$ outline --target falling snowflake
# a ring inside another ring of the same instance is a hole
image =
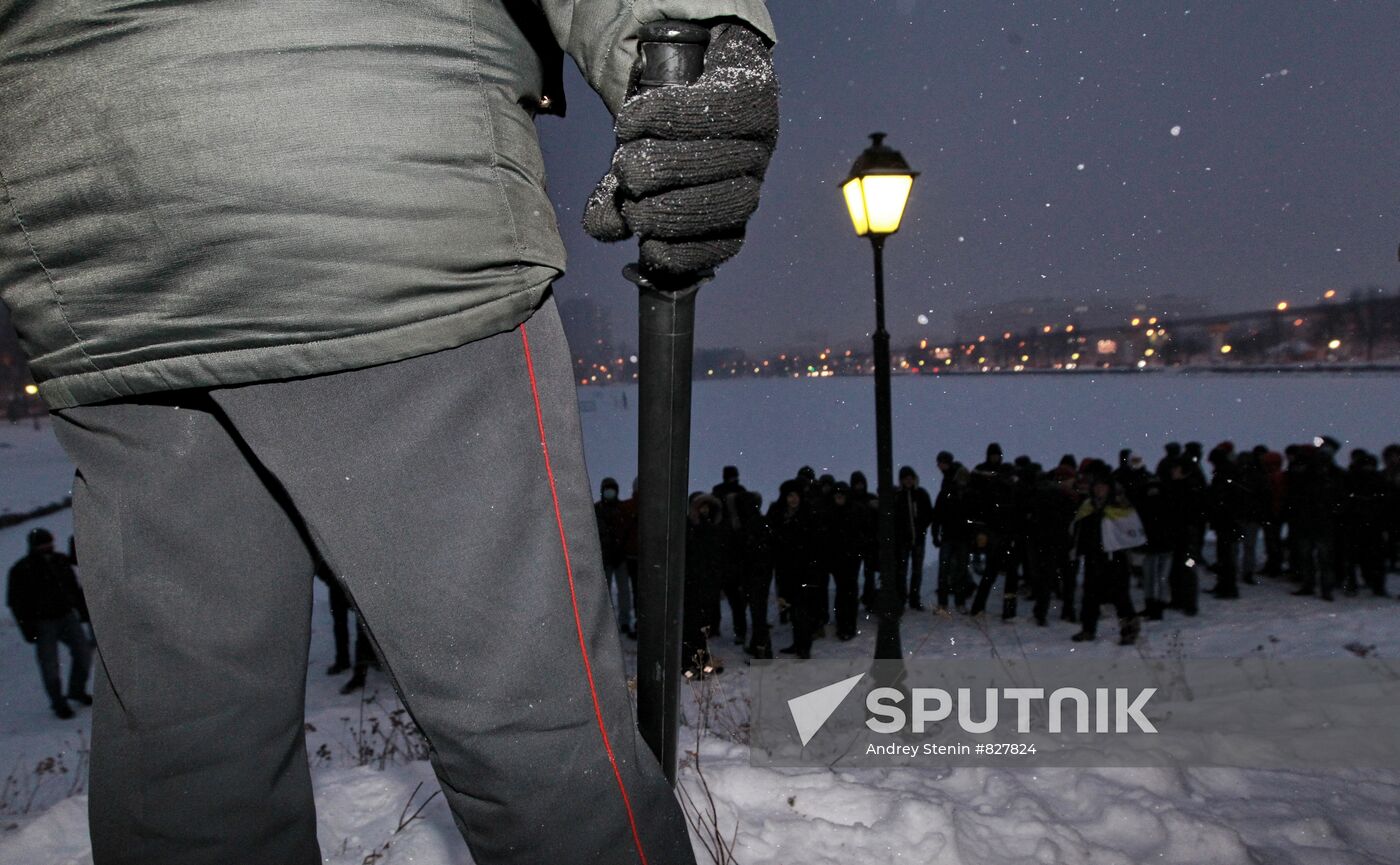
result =
[[[1085,163],[1080,163],[1076,165],[1076,170],[1080,171],[1084,171],[1086,167]]]
[[[919,325],[926,325],[929,323],[929,319],[927,315],[923,314],[919,314],[916,319]]]
[[[1179,125],[1175,125],[1170,130],[1170,134],[1174,137],[1179,137],[1183,128]]]

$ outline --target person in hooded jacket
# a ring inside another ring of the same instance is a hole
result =
[[[75,716],[69,701],[91,706],[93,701],[87,690],[92,650],[79,612],[84,608],[83,594],[69,558],[55,550],[53,535],[45,528],[31,530],[27,537],[28,553],[10,569],[7,586],[7,603],[26,642],[34,644],[42,682],[52,710],[57,717],[66,720]],[[60,643],[68,647],[70,666],[66,692],[61,678]]]
[[[809,659],[816,615],[812,608],[812,591],[815,585],[821,541],[812,513],[803,493],[804,485],[794,478],[781,486],[778,499],[770,506],[766,520],[770,531],[772,561],[781,602],[787,607],[789,620],[792,625],[793,643],[779,652]]]
[[[918,475],[912,467],[906,465],[899,469],[894,511],[896,557],[900,568],[897,578],[900,593],[912,610],[923,610],[921,590],[928,529],[932,521],[933,505],[927,490],[920,486]]]

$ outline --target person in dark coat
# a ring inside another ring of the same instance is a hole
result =
[[[1248,505],[1249,494],[1242,483],[1239,469],[1234,460],[1233,449],[1227,442],[1212,450],[1208,458],[1213,470],[1208,492],[1207,514],[1209,522],[1216,535],[1216,584],[1208,593],[1219,599],[1239,599],[1237,576],[1239,552]]]
[[[912,610],[924,610],[920,597],[928,529],[932,521],[933,503],[926,489],[919,485],[919,477],[911,466],[900,467],[894,512],[895,518],[896,553],[900,569],[898,575],[899,592]]]
[[[738,497],[736,502],[745,571],[744,576],[744,593],[748,605],[749,639],[745,651],[756,659],[772,659],[773,653],[768,615],[768,607],[773,581],[773,565],[771,557],[771,538],[767,521],[762,512],[762,495],[752,491]]]
[[[1346,474],[1344,485],[1345,499],[1342,508],[1342,525],[1347,536],[1348,555],[1344,562],[1345,571],[1341,581],[1345,594],[1357,594],[1357,570],[1363,584],[1377,596],[1388,596],[1385,584],[1386,573],[1384,528],[1387,490],[1385,480],[1379,470],[1379,462],[1373,454],[1363,451],[1354,455]]]
[[[1294,543],[1293,566],[1301,584],[1295,595],[1302,596],[1319,595],[1323,601],[1332,601],[1336,577],[1335,548],[1338,518],[1344,495],[1344,473],[1334,463],[1330,449],[1305,444],[1296,451],[1296,460],[1291,462],[1289,471],[1287,516],[1290,538]]]
[[[740,512],[741,500],[748,496],[748,490],[740,483],[738,467],[726,466],[723,471],[723,481],[712,488],[712,495],[721,503],[722,517],[721,523],[722,533],[721,591],[729,606],[736,645],[744,645],[748,632],[747,567],[745,542]],[[713,633],[718,636],[720,623],[717,617],[713,624]],[[718,617],[718,607],[714,613]]]
[[[971,528],[967,499],[971,477],[965,466],[955,460],[950,452],[945,451],[939,454],[937,463],[943,476],[934,506],[932,525],[932,540],[939,557],[936,593],[937,613],[948,614],[950,598],[958,611],[963,613],[970,586],[970,558]]]
[[[831,505],[822,518],[822,539],[826,545],[826,561],[835,583],[835,603],[836,637],[843,642],[856,636],[859,601],[858,573],[861,560],[862,524],[863,510],[869,510],[851,500],[849,484],[842,482],[835,484]]]
[[[793,631],[793,643],[779,652],[809,659],[815,619],[811,596],[816,580],[820,542],[812,513],[803,496],[804,485],[797,479],[783,483],[778,498],[769,509],[767,517],[771,540],[771,555],[781,603],[786,606]]]
[[[1260,477],[1260,487],[1258,494],[1262,516],[1261,528],[1264,540],[1265,560],[1261,573],[1271,577],[1278,577],[1284,572],[1285,548],[1282,531],[1286,480],[1283,470],[1283,455],[1267,448],[1256,448],[1257,465]]]
[[[991,591],[1000,576],[1005,576],[1004,601],[1011,601],[1010,610],[1014,610],[1015,578],[1015,547],[1018,518],[1015,484],[1016,476],[1013,467],[1005,463],[1000,445],[992,442],[988,447],[986,460],[973,470],[970,488],[973,517],[979,533],[984,540],[986,563],[969,609],[969,615],[979,615],[984,611]],[[1003,614],[1009,611],[1004,602]]]
[[[1385,521],[1387,538],[1386,557],[1388,561],[1388,571],[1400,571],[1400,444],[1389,444],[1382,450],[1382,473],[1386,487]]]
[[[813,636],[818,639],[826,636],[826,627],[831,621],[831,587],[836,574],[836,563],[830,558],[831,548],[825,544],[819,549],[815,582],[811,591],[812,609],[815,615]],[[820,476],[815,483],[809,496],[814,521],[818,527],[825,525],[834,502],[834,495],[837,482],[834,476],[828,473]]]
[[[1057,595],[1061,602],[1061,620],[1073,623],[1078,621],[1077,598],[1077,560],[1073,551],[1071,527],[1081,500],[1076,488],[1077,476],[1073,466],[1061,464],[1038,483],[1032,502],[1031,537],[1036,549],[1036,561],[1043,574],[1037,578],[1043,582],[1043,589],[1038,589],[1034,612],[1038,624],[1044,624],[1048,614],[1049,594]]]
[[[685,554],[686,564],[682,633],[682,668],[685,676],[693,679],[724,671],[722,665],[711,655],[709,642],[712,623],[717,614],[720,597],[720,572],[722,564],[721,505],[711,494],[695,493],[690,497]]]
[[[633,619],[633,603],[630,580],[626,566],[626,550],[627,540],[632,529],[629,524],[631,516],[619,498],[619,484],[613,477],[605,477],[600,485],[600,499],[594,504],[594,508],[601,546],[604,574],[607,580],[610,593],[615,592],[615,609],[619,631],[633,639],[636,635]]]
[[[1182,543],[1181,533],[1182,521],[1170,511],[1169,480],[1152,474],[1140,489],[1138,498],[1134,505],[1142,522],[1146,541],[1143,564],[1144,618],[1155,621],[1161,620],[1169,598],[1169,584],[1174,553]]]
[[[55,551],[53,535],[44,528],[31,530],[27,538],[28,554],[15,563],[8,575],[7,602],[26,642],[34,644],[42,681],[53,711],[61,720],[75,717],[70,701],[86,705],[93,704],[87,689],[92,649],[82,625],[80,613],[84,606],[83,595],[72,566],[67,557]],[[63,687],[58,646],[61,642],[69,649],[70,667],[66,693]]]
[[[867,612],[874,610],[877,601],[879,564],[878,533],[879,502],[877,496],[869,491],[868,480],[862,471],[852,471],[849,483],[851,501],[856,507],[862,570],[861,602]]]

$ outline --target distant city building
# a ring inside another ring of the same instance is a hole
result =
[[[1109,328],[1126,324],[1136,317],[1156,317],[1166,320],[1186,319],[1209,314],[1210,305],[1203,298],[1172,294],[1163,294],[1150,298],[1086,303],[1057,298],[1023,299],[965,308],[954,314],[955,340],[971,340],[980,335],[1009,332],[1024,333],[1040,329],[1047,325],[1059,328],[1069,324],[1081,329]]]

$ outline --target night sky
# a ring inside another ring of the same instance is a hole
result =
[[[928,0],[768,0],[779,30],[778,69],[783,85],[783,135],[745,251],[701,292],[697,344],[777,351],[801,342],[862,340],[874,325],[869,245],[853,235],[838,188],[871,131],[883,131],[921,175],[903,229],[887,246],[890,330],[898,341],[951,333],[953,311],[972,304],[1030,297],[1131,299],[1173,293],[1205,297],[1218,311],[1314,301],[1328,288],[1400,285],[1400,111],[1400,5],[1395,2],[1138,2],[1130,4],[947,2]],[[603,248],[579,229],[582,204],[611,154],[610,119],[587,85],[571,69],[569,118],[541,120],[551,186],[572,262],[560,296],[586,295],[612,309],[616,339],[634,343],[635,294],[618,270],[636,255],[634,243]]]

